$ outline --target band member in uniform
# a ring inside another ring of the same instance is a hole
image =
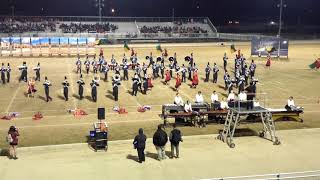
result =
[[[68,101],[68,89],[70,84],[69,83],[67,80],[67,78],[65,75],[64,80],[62,83],[63,87],[63,93],[65,101]]]
[[[93,73],[96,74],[97,74],[98,68],[98,62],[96,60],[96,56],[94,56],[93,61],[92,60],[91,64],[93,68]]]
[[[91,88],[91,96],[93,101],[96,102],[97,102],[97,86],[99,86],[99,81],[97,77],[95,77],[90,84]]]
[[[192,80],[192,76],[191,78],[192,74],[193,68],[191,64],[189,62],[188,69],[188,79],[191,80]]]
[[[150,52],[150,55],[148,61],[149,59],[149,63],[148,68],[154,64],[154,62],[152,52]]]
[[[179,73],[177,73],[176,78],[176,83],[175,88],[177,92],[179,87],[180,87],[181,83],[181,79]]]
[[[99,61],[98,65],[99,63],[99,71],[102,72],[102,65],[106,62],[104,58],[104,56],[100,56]]]
[[[144,62],[143,65],[142,69],[143,73],[143,76],[146,76],[148,67]]]
[[[243,91],[244,91],[245,84],[245,80],[244,76],[241,75],[238,82],[238,94]]]
[[[112,54],[111,63],[111,70],[114,70],[116,65],[116,59],[114,58],[114,54]]]
[[[52,101],[52,99],[49,94],[49,88],[51,85],[51,84],[47,77],[45,77],[45,81],[43,85],[44,85],[46,98],[46,102],[49,102],[49,100]]]
[[[135,70],[135,66],[136,67],[138,63],[138,59],[137,54],[135,51],[134,54],[131,58],[132,66],[132,70]]]
[[[117,103],[118,101],[119,86],[122,84],[120,82],[121,78],[119,74],[115,74],[113,78],[112,87],[113,85],[113,93],[114,99]]]
[[[189,64],[193,67],[194,64],[193,53],[191,53],[190,58]]]
[[[170,73],[169,70],[166,70],[165,77],[165,85],[167,85],[167,84],[171,79]]]
[[[169,66],[170,74],[171,79],[173,76],[172,72],[174,68],[173,62],[170,62]]]
[[[82,70],[81,69],[82,63],[79,56],[78,55],[78,60],[76,62],[77,69],[77,73],[81,72],[80,73],[81,75],[82,71],[81,73]]]
[[[103,54],[103,48],[100,48],[100,52],[99,56],[103,56],[104,52]]]
[[[250,74],[251,78],[255,76],[256,64],[255,65],[254,60],[252,60],[252,61],[249,68],[250,70]]]
[[[107,82],[108,82],[108,78],[109,66],[107,63],[108,62],[105,62],[102,68],[102,69],[104,73],[104,81]]]
[[[19,83],[21,81],[23,81],[27,82],[28,78],[27,80],[27,72],[28,66],[27,68],[26,62],[23,62],[22,66],[20,66],[18,67],[21,72],[21,75],[19,79]]]
[[[126,61],[125,63],[124,61],[123,68],[124,78],[123,76],[124,81],[128,81],[129,77],[128,79],[128,71],[129,67]]]
[[[34,95],[37,90],[35,88],[35,82],[34,78],[30,78],[27,83],[28,87],[27,94],[29,98],[31,94],[31,97],[34,97]]]
[[[145,94],[146,96],[148,89],[148,78],[145,76],[143,79],[143,94]]]
[[[7,83],[11,82],[10,81],[10,78],[11,68],[9,63],[8,62],[6,71],[7,73]]]
[[[136,73],[132,79],[133,83],[132,88],[132,96],[137,96],[138,86],[139,88],[139,83],[140,79]]]
[[[271,57],[269,53],[267,57],[266,67],[269,68],[270,68],[271,64]]]
[[[205,70],[205,77],[206,75],[204,82],[208,82],[209,80],[209,78],[211,70],[209,62],[208,62],[206,67]]]
[[[89,74],[90,67],[90,63],[89,58],[87,55],[85,62],[84,63],[87,75],[88,74]]]
[[[182,66],[180,70],[181,70],[182,74],[182,82],[184,82],[185,84],[186,80],[186,75],[187,69],[183,63]]]
[[[36,75],[35,81],[40,81],[40,63],[38,62],[37,66],[34,68],[32,69],[35,71]]]
[[[83,78],[81,73],[80,78],[77,82],[79,86],[78,93],[80,101],[81,99],[82,101],[83,97],[84,87],[82,87],[86,84],[85,83],[82,78]]]
[[[213,83],[217,83],[219,69],[218,65],[215,63],[214,62],[213,73]]]
[[[2,63],[2,66],[0,70],[1,72],[1,80],[4,85],[6,82],[5,75],[6,69],[4,63]]]
[[[224,53],[223,61],[224,67],[225,72],[227,69],[227,64],[228,58],[226,53]]]
[[[160,66],[161,78],[164,79],[164,73],[165,67],[162,63]]]
[[[196,88],[199,82],[198,75],[198,74],[197,70],[195,70],[193,75],[192,84],[192,88]]]

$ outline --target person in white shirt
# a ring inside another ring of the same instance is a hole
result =
[[[232,89],[228,96],[227,101],[230,102],[230,101],[234,101],[236,97]]]
[[[180,95],[178,94],[180,93],[176,93],[176,95],[174,99],[174,104],[181,106],[183,106],[184,103]]]
[[[184,106],[184,108],[185,112],[192,113],[192,106],[190,102],[189,101],[188,99],[186,103]]]
[[[222,110],[229,109],[228,103],[227,102],[225,98],[224,97],[220,103],[220,109]]]
[[[260,107],[259,99],[254,99],[254,101],[253,106],[256,107]]]
[[[196,101],[194,102],[199,103],[204,103],[204,99],[201,93],[201,91],[198,91],[198,94],[196,96]]]
[[[294,111],[299,109],[299,107],[296,107],[292,96],[291,95],[287,101],[287,105],[284,107],[289,111]]]
[[[240,106],[242,107],[246,107],[247,95],[244,91],[241,91],[238,96],[240,102]]]
[[[217,95],[216,91],[213,91],[212,95],[211,96],[211,102],[214,103],[217,101],[218,101],[218,93]]]

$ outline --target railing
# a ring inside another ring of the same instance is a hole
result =
[[[203,180],[283,180],[287,179],[296,180],[316,180],[320,179],[320,170],[315,170],[317,171],[311,171],[297,172],[285,173],[271,174],[257,175],[247,176],[229,177],[214,178],[204,179],[200,179]]]

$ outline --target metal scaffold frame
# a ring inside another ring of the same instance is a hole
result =
[[[267,139],[269,137],[271,141],[272,141],[274,145],[279,145],[280,141],[276,134],[274,122],[272,118],[272,115],[270,111],[264,108],[260,108],[256,110],[242,110],[242,111],[237,108],[230,108],[227,115],[223,131],[221,131],[217,138],[228,144],[229,148],[233,148],[235,147],[235,143],[233,141],[234,136],[236,128],[239,126],[241,120],[241,116],[245,116],[251,114],[260,115],[263,126],[263,130],[259,133],[260,137],[266,138]]]

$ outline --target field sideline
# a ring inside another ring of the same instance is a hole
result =
[[[64,57],[60,58],[42,58],[0,57],[0,62],[6,63],[10,62],[12,69],[10,84],[0,85],[0,117],[9,112],[17,112],[22,113],[20,117],[10,121],[0,120],[0,147],[5,146],[5,138],[9,125],[15,125],[21,130],[21,146],[28,146],[86,142],[86,136],[92,128],[92,122],[96,121],[96,108],[102,106],[106,107],[108,121],[110,128],[110,140],[133,138],[139,127],[143,127],[150,138],[157,125],[162,122],[159,116],[162,104],[172,103],[175,93],[172,89],[175,82],[171,81],[169,86],[164,86],[159,79],[154,81],[155,86],[146,96],[139,93],[137,97],[130,96],[132,81],[122,82],[119,97],[119,103],[129,111],[128,115],[119,115],[111,111],[113,106],[111,82],[102,82],[98,90],[98,100],[97,104],[91,101],[89,84],[93,76],[91,71],[90,75],[84,74],[86,84],[85,93],[85,100],[79,101],[76,96],[78,89],[76,82],[79,77],[75,72],[75,58]],[[320,42],[290,43],[288,60],[273,60],[271,69],[264,69],[265,59],[255,58],[257,65],[257,76],[259,80],[258,91],[267,93],[266,106],[275,108],[284,106],[289,95],[293,95],[297,104],[303,106],[306,112],[303,116],[305,123],[293,122],[277,122],[276,129],[315,128],[320,126],[318,119],[320,112],[319,96],[320,82],[320,71],[308,70],[308,65],[312,63],[315,55],[320,53]],[[179,64],[183,63],[183,58],[193,52],[195,60],[200,71],[200,84],[197,89],[190,89],[189,83],[182,85],[180,92],[184,100],[189,99],[193,100],[197,91],[201,90],[206,100],[209,101],[211,93],[215,90],[221,93],[220,97],[225,96],[225,91],[219,86],[223,86],[222,57],[224,52],[229,52],[228,46],[224,47],[217,46],[216,43],[196,44],[163,44],[162,48],[168,48],[169,56],[177,52]],[[30,69],[40,62],[41,66],[41,74],[42,82],[36,84],[37,92],[35,98],[27,98],[24,94],[27,88],[25,83],[18,83],[18,77],[20,73],[16,67],[26,60],[29,67],[29,76],[35,75]],[[208,61],[212,65],[215,61],[220,67],[218,86],[211,83],[204,83],[204,68]],[[188,127],[182,127],[183,132],[187,135],[216,133],[223,125],[211,125],[203,129]],[[152,51],[158,56],[154,45],[142,45],[131,45],[138,53],[140,60],[145,61],[144,57]],[[121,61],[124,50],[122,46],[104,47],[106,59],[110,62],[111,52],[115,55],[117,61]],[[42,85],[44,76],[48,76],[53,85],[50,90],[53,101],[47,104],[44,100],[44,89]],[[72,85],[69,89],[70,101],[64,102],[62,95],[62,83],[64,76],[67,76]],[[80,120],[67,113],[67,109],[72,109],[75,107],[82,108],[90,114]],[[250,43],[238,43],[235,48],[240,48],[247,59],[248,64],[250,59]],[[137,108],[142,105],[152,105],[151,111],[144,113],[138,113]],[[41,121],[33,121],[32,116],[39,111],[45,116]],[[260,123],[243,125],[242,127],[257,130],[261,127]],[[233,58],[229,53],[229,67],[232,72]],[[131,52],[126,52],[127,58]],[[130,70],[130,76],[134,75]]]

